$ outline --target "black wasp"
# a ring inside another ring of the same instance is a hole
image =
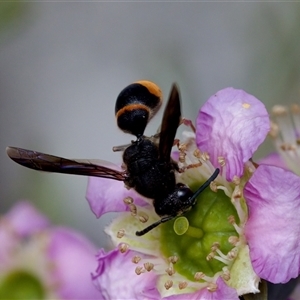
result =
[[[42,171],[92,176],[106,178],[123,181],[128,188],[134,188],[140,195],[153,199],[154,210],[161,219],[142,230],[135,233],[140,237],[160,224],[172,219],[186,212],[195,204],[197,196],[218,176],[220,169],[216,169],[210,178],[194,193],[184,183],[176,183],[175,172],[179,170],[176,162],[171,159],[171,151],[178,126],[180,125],[181,117],[180,98],[177,86],[173,84],[163,116],[158,142],[144,136],[145,129],[149,121],[161,106],[162,100],[162,93],[157,85],[149,81],[139,81],[128,86],[122,90],[116,101],[115,110],[118,127],[125,132],[130,133],[136,136],[136,140],[124,147],[123,157],[124,171],[115,170],[102,165],[95,164],[88,160],[73,160],[15,147],[7,147],[7,155],[17,163],[29,168]]]

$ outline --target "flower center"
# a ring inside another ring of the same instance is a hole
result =
[[[21,270],[15,270],[7,275],[1,283],[0,286],[0,299],[45,299],[45,294],[44,289],[40,281],[36,277],[29,273],[25,271]]]
[[[223,253],[227,253],[234,247],[228,240],[230,237],[238,235],[234,228],[228,221],[228,217],[233,216],[238,224],[240,222],[235,209],[231,202],[230,198],[225,195],[223,191],[214,192],[207,188],[198,198],[196,205],[188,212],[185,215],[166,223],[161,226],[161,250],[166,257],[176,256],[178,260],[174,265],[174,269],[180,274],[184,276],[191,281],[195,281],[195,275],[200,272],[204,273],[207,276],[212,276],[217,272],[221,271],[226,264],[217,259],[211,259],[211,255],[216,247]]]

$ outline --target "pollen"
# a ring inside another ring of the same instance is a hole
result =
[[[248,109],[252,106],[248,103],[243,103],[242,106],[243,108]]]
[[[173,281],[171,280],[169,280],[165,282],[164,287],[167,289],[165,290],[169,290],[173,285]]]
[[[184,289],[188,286],[188,282],[184,281],[182,281],[178,283],[178,287],[180,290]]]
[[[132,262],[136,264],[140,262],[139,261],[141,260],[141,257],[138,256],[134,256],[132,259]]]
[[[125,230],[124,229],[120,229],[117,233],[117,238],[122,238],[125,234]]]

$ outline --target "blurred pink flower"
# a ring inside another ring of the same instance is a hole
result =
[[[77,232],[71,229],[64,227],[51,226],[47,218],[36,210],[28,201],[22,201],[17,204],[4,216],[2,216],[0,224],[0,237],[1,241],[0,250],[0,298],[3,299],[77,299],[100,299],[100,293],[91,282],[91,272],[95,267],[95,257],[96,249],[87,239]]]

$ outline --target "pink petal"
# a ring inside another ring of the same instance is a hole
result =
[[[53,272],[55,281],[59,283],[58,289],[61,299],[100,299],[100,294],[93,284],[91,277],[91,272],[95,269],[97,265],[95,257],[96,251],[95,247],[90,242],[77,232],[63,227],[56,227],[49,231],[49,236],[50,244],[48,250],[49,257],[54,267]]]
[[[242,90],[238,90],[233,88],[225,88],[209,98],[200,110],[196,121],[197,125],[196,140],[198,148],[202,151],[209,153],[211,161],[215,167],[219,166],[218,157],[224,157],[226,161],[226,179],[231,182],[234,175],[240,177],[243,173],[244,163],[249,160],[258,147],[264,140],[268,132],[270,127],[268,114],[263,104],[258,99]]]
[[[16,204],[13,207],[5,216],[5,219],[9,222],[9,226],[18,234],[23,237],[37,232],[48,227],[49,225],[49,220],[34,207],[30,202],[26,201],[21,201]]]
[[[122,254],[118,249],[113,250],[107,253],[102,248],[99,252],[97,257],[98,261],[98,268],[95,275],[93,275],[93,279],[101,293],[102,297],[101,299],[137,299],[135,300],[151,299],[155,300],[160,299],[159,293],[156,288],[156,275],[151,271],[138,275],[135,273],[135,269],[139,264],[134,264],[131,259],[136,255],[137,255],[143,258],[143,255],[134,251],[129,250]]]
[[[187,300],[185,299],[194,300],[223,300],[227,299],[234,300],[238,300],[239,298],[237,294],[236,290],[228,286],[224,283],[223,279],[219,277],[216,282],[218,287],[216,291],[215,292],[211,292],[209,291],[205,288],[194,293],[184,294],[170,296],[162,299],[166,300]]]
[[[267,156],[261,159],[256,163],[266,165],[271,165],[275,166],[288,170],[288,168],[281,156],[277,153],[272,153]]]
[[[146,204],[142,197],[132,189],[129,190],[124,187],[124,183],[120,181],[113,180],[94,177],[89,177],[87,190],[86,197],[91,209],[97,218],[108,212],[120,212],[128,210],[128,206],[124,204],[123,199],[127,197],[131,197],[134,199],[134,203],[142,206]]]
[[[300,181],[300,177],[289,171],[274,166],[260,165],[251,178],[245,187],[244,194],[249,210],[249,218],[246,224],[245,231],[246,236],[250,249],[250,256],[255,272],[262,278],[274,283],[286,283],[292,278],[297,277],[300,273]]]

